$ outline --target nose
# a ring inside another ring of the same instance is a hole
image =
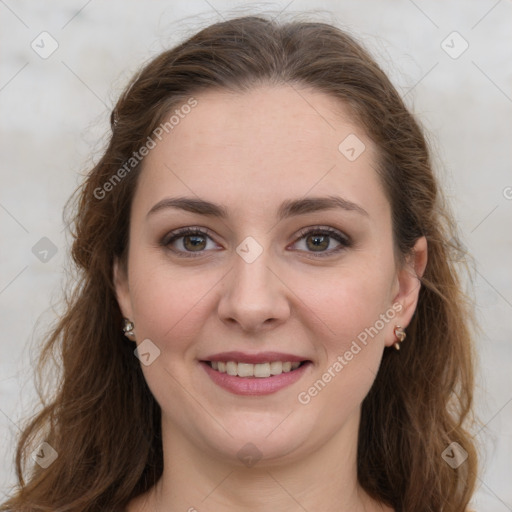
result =
[[[236,254],[234,258],[234,265],[232,269],[226,276],[222,284],[222,295],[218,305],[218,314],[220,319],[227,324],[235,325],[244,332],[253,332],[264,331],[274,328],[287,320],[290,315],[289,289],[284,281],[272,267],[276,267],[268,256],[269,251],[265,250],[255,261],[249,263]]]

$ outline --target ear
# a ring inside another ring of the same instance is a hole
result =
[[[123,317],[133,320],[133,314],[130,295],[127,273],[127,270],[117,258],[114,259],[113,270],[113,280],[116,293],[116,297]]]
[[[397,291],[393,299],[393,303],[401,306],[394,320],[394,325],[399,325],[405,329],[409,325],[417,306],[421,284],[420,280],[424,273],[426,267],[428,256],[427,239],[423,236],[417,240],[411,252],[406,258],[404,265],[399,270],[397,276]],[[395,336],[392,330],[386,341],[386,346],[392,346],[396,341]]]

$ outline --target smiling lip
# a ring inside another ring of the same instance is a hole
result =
[[[250,354],[239,352],[225,352],[213,355],[200,361],[201,366],[214,383],[226,390],[234,394],[241,395],[250,395],[254,396],[271,394],[291,385],[296,382],[302,377],[312,364],[310,360],[295,355],[273,352],[267,352],[256,354]],[[284,362],[298,362],[302,363],[298,368],[288,372],[268,377],[242,377],[219,372],[211,367],[210,362],[227,362],[232,361],[242,363],[259,364],[279,361]]]

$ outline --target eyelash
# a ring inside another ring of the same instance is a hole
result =
[[[352,242],[347,236],[335,229],[317,226],[304,228],[299,232],[299,236],[294,243],[300,240],[310,234],[314,234],[326,236],[333,238],[340,243],[340,247],[324,252],[307,251],[315,257],[327,257],[339,252],[351,246]],[[169,233],[161,240],[160,245],[164,247],[168,247],[173,242],[188,235],[202,235],[211,238],[210,231],[207,229],[187,227]],[[178,251],[168,248],[172,251],[184,257],[198,257],[205,251],[197,251],[197,255],[192,251]]]

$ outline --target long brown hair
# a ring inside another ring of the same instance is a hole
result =
[[[247,16],[213,24],[172,49],[159,54],[133,78],[113,110],[111,118],[112,135],[102,157],[67,205],[74,207],[72,257],[76,267],[75,286],[67,298],[66,309],[41,350],[37,371],[41,377],[53,350],[61,357],[62,374],[54,395],[24,427],[16,450],[16,471],[19,482],[15,495],[0,507],[1,511],[121,511],[130,500],[152,487],[163,473],[163,458],[161,440],[160,409],[147,386],[138,361],[121,330],[122,319],[114,291],[112,268],[115,256],[126,262],[130,208],[141,163],[126,168],[126,162],[141,148],[169,112],[201,91],[214,88],[242,92],[261,84],[285,84],[311,87],[345,103],[379,150],[378,172],[391,205],[396,254],[407,256],[418,237],[427,236],[428,262],[422,283],[417,310],[408,328],[408,337],[399,353],[386,348],[376,380],[362,405],[357,464],[359,483],[371,496],[401,512],[460,512],[465,510],[474,490],[477,473],[477,451],[470,433],[473,419],[474,352],[471,308],[462,292],[456,254],[461,254],[451,214],[443,200],[433,169],[424,133],[385,74],[355,38],[328,23],[292,21],[281,24],[259,16]],[[47,470],[34,463],[27,482],[23,476],[32,450],[45,440],[59,455]],[[457,469],[450,466],[441,455],[453,441],[459,444],[469,456]],[[112,180],[123,166],[122,180]]]

